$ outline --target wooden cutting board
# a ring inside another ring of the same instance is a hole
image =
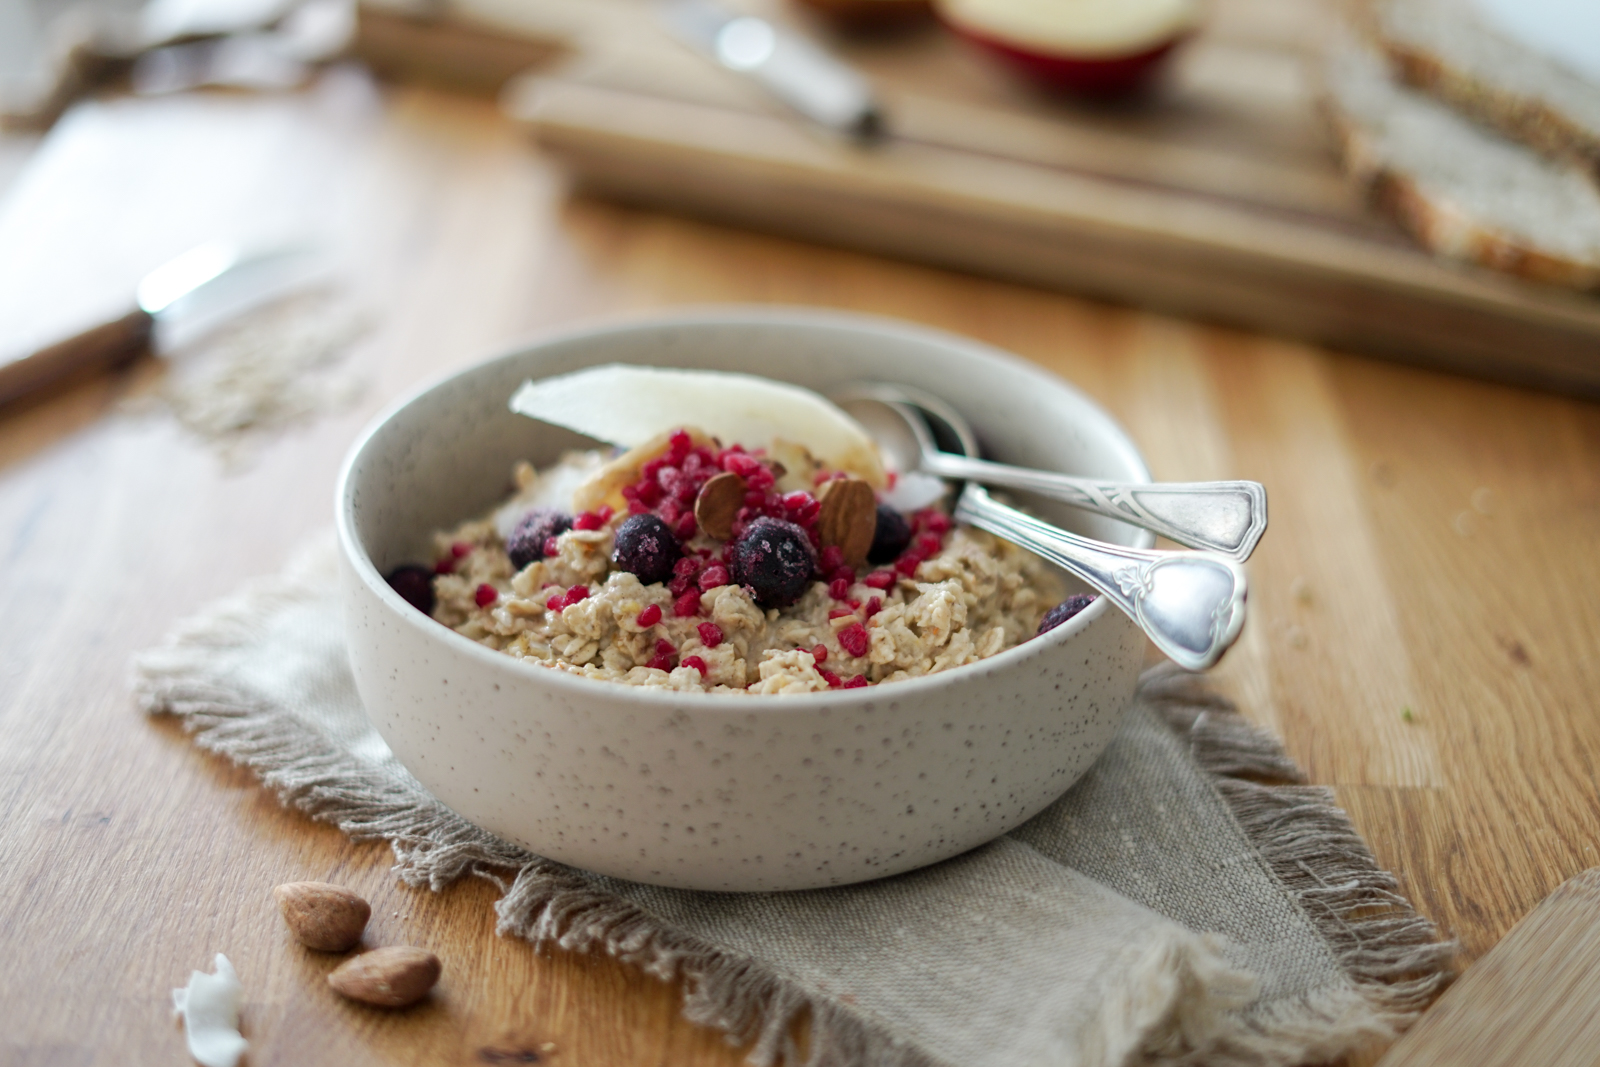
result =
[[[1381,1060],[1378,1067],[1594,1067],[1600,1063],[1600,867],[1573,877],[1523,919],[1499,944],[1470,968]]]
[[[783,0],[729,0],[733,5],[786,20],[822,37],[875,80],[887,102],[892,136],[872,148],[844,143],[805,125],[744,80],[722,71],[664,36],[646,0],[459,0],[434,24],[487,27],[565,49],[568,59],[512,84],[505,103],[590,191],[644,205],[783,234],[1300,337],[1415,362],[1600,396],[1600,299],[1434,260],[1367,204],[1340,172],[1317,104],[1316,59],[1332,21],[1327,0],[1216,0],[1207,28],[1180,56],[1163,91],[1135,105],[1098,108],[1046,97],[1015,81],[933,24],[903,36],[841,39]],[[394,18],[367,8],[369,27]]]

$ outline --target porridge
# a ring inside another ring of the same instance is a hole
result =
[[[388,579],[400,594],[447,627],[500,652],[558,670],[612,682],[693,691],[790,694],[893,682],[949,669],[994,655],[1070,617],[1090,601],[1086,596],[1064,599],[1056,573],[1031,553],[977,530],[955,525],[937,501],[902,513],[863,479],[828,467],[798,446],[749,451],[684,427],[608,460],[600,452],[571,453],[543,472],[519,463],[512,497],[492,513],[434,534],[435,564],[399,568]]]

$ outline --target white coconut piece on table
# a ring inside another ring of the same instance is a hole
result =
[[[627,448],[637,447],[663,432],[683,426],[696,426],[727,445],[738,443],[749,449],[770,449],[776,440],[800,444],[828,467],[861,477],[878,490],[887,487],[887,478],[875,444],[858,422],[814,391],[752,375],[610,364],[525,383],[510,400],[512,411]]]
[[[183,1020],[188,1048],[192,1058],[205,1067],[236,1067],[249,1045],[238,1031],[239,1012],[242,999],[242,988],[231,962],[221,952],[215,955],[215,974],[192,971],[187,987],[172,990],[175,1013]]]

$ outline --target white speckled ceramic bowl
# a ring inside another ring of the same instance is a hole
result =
[[[945,397],[971,420],[989,452],[1007,461],[1130,481],[1149,480],[1136,447],[1102,410],[1070,386],[1017,359],[972,341],[883,319],[797,310],[718,309],[569,332],[461,371],[406,400],[381,417],[353,449],[339,483],[338,526],[345,563],[344,595],[352,668],[369,715],[400,760],[444,803],[490,831],[564,863],[647,883],[711,890],[795,889],[861,881],[934,863],[994,838],[1045,807],[1075,781],[1107,745],[1135,685],[1145,639],[1131,622],[1102,599],[1058,629],[980,663],[897,684],[797,696],[686,694],[623,686],[560,673],[498,654],[431,621],[394,594],[381,575],[401,563],[430,557],[429,532],[484,512],[504,497],[515,460],[544,463],[586,440],[507,411],[508,398],[521,381],[607,361],[754,372],[821,390],[860,378],[906,381]],[[1149,547],[1151,535],[1091,515],[1040,506],[1057,521],[1103,539]]]

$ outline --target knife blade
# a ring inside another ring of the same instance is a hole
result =
[[[83,367],[118,365],[149,349],[160,356],[173,353],[248,310],[328,280],[332,273],[331,261],[320,249],[309,245],[287,245],[253,251],[225,243],[207,243],[191,249],[147,273],[134,290],[134,307],[123,316],[0,364],[0,403],[13,399]]]
[[[877,138],[885,132],[885,115],[871,84],[862,74],[802,36],[764,18],[732,12],[713,0],[665,0],[656,7],[661,21],[677,40],[731,72],[750,78],[787,105],[821,125],[865,141]]]

